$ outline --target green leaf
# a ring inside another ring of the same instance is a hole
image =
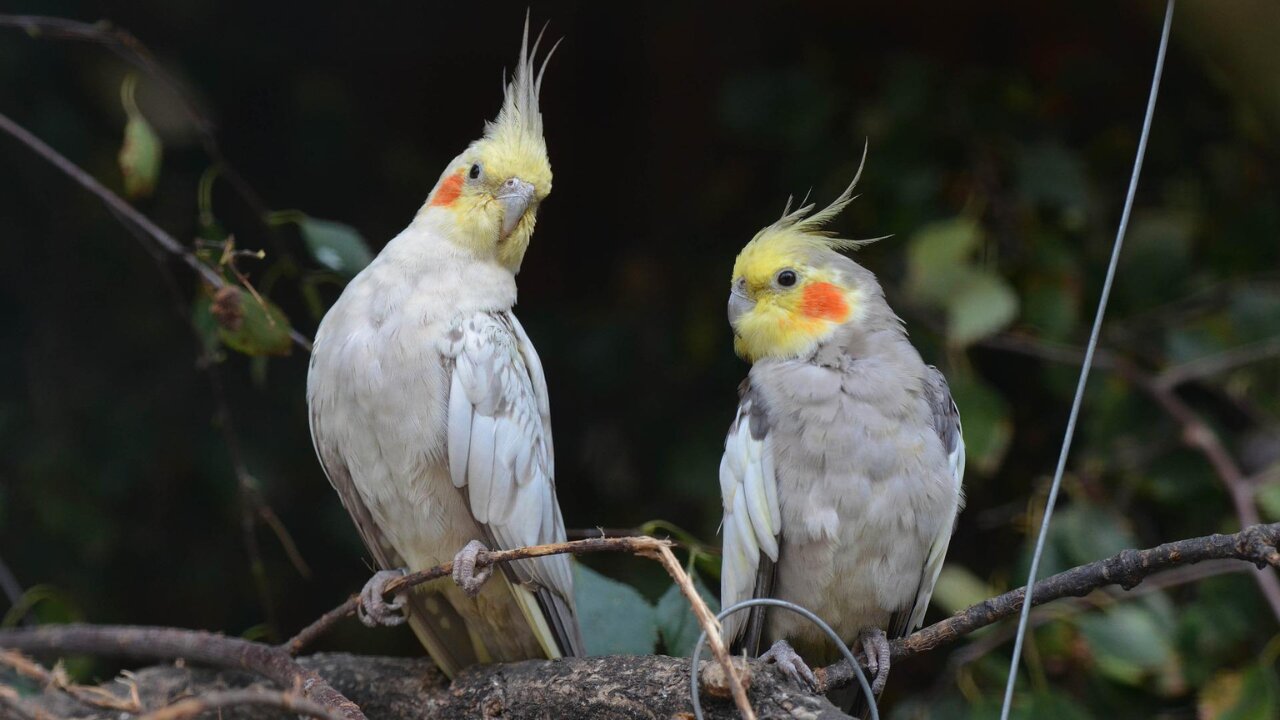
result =
[[[266,299],[261,301],[242,288],[230,284],[218,290],[212,299],[211,314],[217,324],[219,338],[227,347],[251,356],[274,355],[279,356],[288,355],[292,348],[289,319],[278,306]]]
[[[954,613],[998,594],[992,587],[967,568],[954,564],[947,564],[942,568],[931,599],[932,603],[948,613]]]
[[[1099,506],[1086,503],[1075,503],[1057,512],[1053,519],[1053,541],[1063,553],[1065,561],[1073,565],[1080,565],[1114,555],[1125,549],[1137,547],[1137,541],[1124,518],[1115,512]]]
[[[298,223],[304,240],[313,258],[322,265],[348,278],[352,278],[372,261],[373,255],[364,239],[355,228],[339,222],[314,218],[305,215]]]
[[[1263,484],[1257,491],[1256,498],[1263,515],[1268,522],[1280,521],[1280,479],[1273,479]]]
[[[1201,691],[1197,703],[1200,717],[1206,720],[1268,720],[1280,716],[1280,683],[1273,668],[1261,665],[1256,665],[1243,672],[1230,671],[1221,673],[1212,678]]]
[[[962,347],[1001,331],[1016,318],[1019,305],[1017,295],[1007,281],[995,273],[975,269],[963,274],[962,278],[952,290],[946,303],[948,314],[948,341]]]
[[[981,238],[978,226],[967,218],[955,218],[926,225],[913,235],[907,246],[907,270],[906,291],[913,301],[935,305],[946,305],[952,293],[968,271],[968,258],[977,247]]]
[[[1078,311],[1078,297],[1067,282],[1044,281],[1035,283],[1023,291],[1022,320],[1024,324],[1035,330],[1036,335],[1048,340],[1066,341],[1075,327]]]
[[[696,619],[688,602],[676,584],[672,583],[656,605],[656,618],[658,629],[667,653],[672,656],[690,656],[702,630]],[[690,572],[696,590],[714,614],[719,611],[719,604],[716,598],[705,586],[695,570]]]
[[[588,655],[645,655],[653,653],[658,639],[657,613],[652,605],[636,590],[630,586],[601,575],[582,564],[574,562],[576,604]]]
[[[122,173],[126,195],[132,199],[147,197],[154,191],[160,170],[163,152],[163,144],[159,137],[140,111],[134,99],[136,76],[129,75],[122,86],[122,100],[128,117],[118,161]]]
[[[1083,615],[1076,622],[1088,641],[1101,674],[1119,682],[1137,686],[1145,686],[1147,678],[1176,661],[1173,645],[1168,635],[1166,626],[1145,606],[1137,604],[1121,604],[1095,614]]]
[[[988,475],[999,468],[1012,437],[1012,426],[1008,404],[999,393],[968,372],[952,372],[949,383],[952,396],[958,407],[962,421],[966,453],[966,467]]]

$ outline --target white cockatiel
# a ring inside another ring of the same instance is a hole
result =
[[[583,654],[583,646],[574,607],[570,560],[564,555],[507,563],[494,581],[484,583],[489,571],[474,572],[476,554],[485,547],[504,549],[566,540],[556,496],[547,386],[537,353],[512,311],[517,292],[515,279],[533,231],[539,203],[550,193],[552,180],[538,103],[542,74],[531,67],[527,21],[521,55],[497,119],[488,124],[483,137],[450,162],[417,215],[348,286],[320,324],[314,344],[307,389],[313,442],[326,473],[381,569],[362,594],[363,618],[392,625],[401,620],[396,611],[407,605],[408,620],[436,663],[449,677],[470,664]],[[426,584],[385,604],[381,588],[402,569],[421,570],[455,559],[455,577]]]
[[[816,613],[834,628],[846,644],[860,643],[875,674],[874,691],[883,689],[889,666],[888,637],[901,637],[922,623],[962,502],[964,447],[958,413],[943,375],[920,359],[873,274],[840,253],[859,243],[832,238],[821,228],[852,200],[853,183],[831,206],[815,214],[811,205],[800,208],[759,232],[736,259],[728,307],[737,352],[754,365],[740,389],[740,404],[727,438],[719,475],[724,505],[722,603],[725,607],[752,597],[774,597],[794,602]],[[813,683],[807,663],[830,663],[840,656],[825,634],[795,613],[757,608],[730,617],[724,624],[725,637],[753,655],[772,644],[764,657],[777,662],[789,674]]]

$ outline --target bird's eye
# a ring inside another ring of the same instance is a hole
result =
[[[469,172],[469,178],[473,180],[477,179],[480,177],[482,170],[480,164],[476,163],[471,166]]]
[[[782,287],[791,287],[795,285],[798,279],[795,271],[787,269],[788,270],[782,270],[776,277],[777,284]]]

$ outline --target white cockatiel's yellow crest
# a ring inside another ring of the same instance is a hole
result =
[[[736,353],[751,362],[767,357],[794,358],[810,352],[840,326],[860,317],[864,289],[833,265],[840,252],[860,247],[875,240],[849,240],[835,237],[823,227],[850,203],[862,170],[862,163],[849,187],[822,211],[814,212],[815,204],[805,204],[792,212],[789,201],[780,219],[758,232],[737,256],[732,275],[729,311]]]
[[[513,78],[506,87],[503,105],[496,119],[486,124],[485,133],[447,166],[419,214],[434,215],[438,226],[453,243],[482,259],[494,259],[513,273],[518,272],[533,233],[539,204],[552,192],[552,177],[538,100],[544,72],[556,46],[552,47],[536,74],[531,64],[541,40],[541,33],[530,50],[528,43],[528,21],[527,17],[520,56]]]

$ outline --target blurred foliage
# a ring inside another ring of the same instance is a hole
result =
[[[567,38],[549,69],[542,102],[556,180],[520,277],[522,321],[540,349],[553,398],[560,498],[569,527],[642,527],[695,544],[690,563],[714,590],[719,499],[715,471],[745,365],[734,359],[723,310],[734,253],[796,193],[832,198],[851,178],[865,140],[871,148],[858,200],[835,227],[848,237],[892,236],[856,253],[878,276],[925,358],[946,371],[965,422],[969,495],[936,597],[936,615],[1021,583],[1075,383],[1078,359],[1060,347],[1084,344],[1124,197],[1156,45],[1159,3],[643,4],[637,6],[565,1],[534,3],[533,16]],[[171,262],[172,284],[111,215],[23,147],[0,137],[6,188],[0,199],[0,439],[0,555],[29,590],[22,602],[38,620],[168,624],[267,637],[289,634],[363,584],[369,560],[312,455],[304,401],[306,353],[283,354],[288,321],[308,336],[345,281],[410,219],[441,170],[498,109],[500,69],[511,66],[524,5],[298,9],[191,0],[161,3],[27,1],[9,11],[109,19],[135,33],[191,91],[238,175],[216,165],[175,97],[144,73],[120,106],[129,67],[102,47],[0,33],[0,108],[191,243],[233,283],[220,304]],[[1102,346],[1147,372],[1176,374],[1179,394],[1212,425],[1250,477],[1264,518],[1280,520],[1280,103],[1274,2],[1183,5]],[[1246,569],[1203,566],[1167,582],[1046,606],[1028,645],[1015,717],[1280,717],[1277,622]],[[1044,565],[1050,573],[1128,548],[1239,527],[1227,494],[1203,458],[1180,445],[1180,428],[1121,377],[1095,369]],[[686,652],[696,636],[663,570],[636,558],[592,557],[578,567],[578,590],[591,652]],[[882,706],[895,718],[997,718],[1009,651],[1000,626],[896,667]],[[233,466],[200,357],[218,361],[244,462],[315,574],[301,578],[270,528],[254,525],[268,591],[255,588]],[[419,652],[407,631],[368,631],[352,622],[328,637],[325,646],[373,652]],[[112,666],[82,661],[78,673],[105,674]]]

